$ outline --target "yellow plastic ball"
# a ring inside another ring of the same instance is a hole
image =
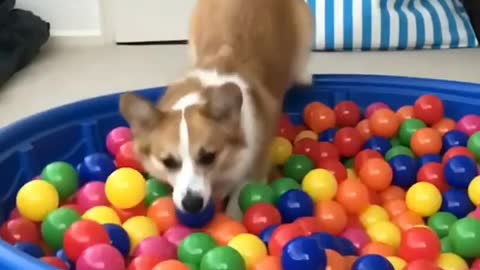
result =
[[[246,268],[250,269],[260,261],[268,256],[267,249],[265,245],[261,239],[253,234],[244,233],[236,236],[229,241],[228,245],[234,249],[239,252],[239,253],[243,258],[246,264]]]
[[[406,202],[408,209],[417,214],[424,217],[428,217],[438,212],[441,206],[442,202],[442,196],[440,192],[437,187],[430,183],[426,182],[418,182],[408,189],[406,196]]]
[[[316,141],[318,140],[318,135],[314,132],[310,130],[303,130],[295,137],[294,142],[295,143],[303,139],[312,139]]]
[[[389,216],[387,211],[382,207],[377,205],[371,205],[367,208],[360,214],[359,219],[362,224],[365,228],[367,228],[376,223],[383,221],[387,221],[389,220]]]
[[[468,187],[468,194],[471,201],[476,205],[480,205],[480,176],[477,176],[471,181]]]
[[[132,208],[136,206],[143,201],[146,195],[146,182],[142,174],[136,170],[129,168],[120,168],[113,172],[108,178],[105,185],[105,192],[108,199],[110,203],[114,206],[119,209],[127,209]]]
[[[399,257],[395,256],[388,256],[387,259],[392,265],[394,268],[394,270],[403,270],[407,265],[406,261]]]
[[[367,228],[367,234],[371,237],[372,242],[380,242],[398,249],[401,239],[401,230],[394,224],[388,221],[382,221],[377,223],[376,223]]]
[[[43,220],[48,214],[58,208],[59,204],[59,195],[55,187],[51,184],[43,180],[34,180],[25,184],[17,193],[16,202],[19,213],[24,217],[32,221],[38,222]]]
[[[439,257],[437,261],[437,265],[443,270],[467,270],[469,269],[468,265],[464,259],[463,259],[459,256],[453,253],[444,253],[439,256]]]
[[[276,137],[273,142],[271,148],[271,154],[272,162],[276,165],[284,165],[290,156],[292,155],[293,147],[289,140],[285,138],[281,137]]]
[[[307,173],[304,178],[302,184],[302,188],[315,202],[332,200],[335,196],[338,188],[338,184],[334,175],[330,171],[323,169],[314,169]]]
[[[91,220],[101,224],[114,224],[121,225],[121,221],[118,215],[112,208],[105,206],[97,206],[88,210],[83,214],[82,218],[87,220]]]
[[[138,244],[144,240],[150,237],[157,236],[159,235],[158,229],[154,221],[148,217],[144,216],[136,216],[131,218],[124,222],[122,226],[127,233],[129,237],[131,244],[131,251],[134,251]]]

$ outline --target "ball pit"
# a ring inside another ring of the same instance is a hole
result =
[[[441,81],[369,76],[317,76],[312,91],[292,91],[285,99],[286,114],[280,119],[278,135],[272,144],[272,161],[283,169],[283,175],[266,184],[250,184],[241,192],[240,203],[245,218],[240,222],[216,211],[213,203],[197,216],[190,216],[175,209],[168,186],[148,176],[135,159],[132,149],[132,134],[117,112],[117,94],[65,106],[22,121],[0,131],[0,171],[4,172],[5,186],[0,192],[1,204],[0,251],[8,260],[0,259],[0,269],[59,269],[96,270],[104,269],[153,270],[247,270],[400,269],[404,270],[427,269],[477,269],[480,261],[480,184],[477,159],[480,155],[480,117],[475,114],[480,107],[475,101],[480,97],[478,85]],[[141,92],[150,100],[158,99],[163,90],[154,89]],[[403,91],[398,97],[394,91]]]

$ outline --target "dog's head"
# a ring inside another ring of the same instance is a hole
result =
[[[223,199],[231,189],[228,173],[234,169],[239,161],[241,153],[245,148],[245,141],[241,131],[240,114],[243,100],[241,91],[237,85],[229,83],[216,87],[202,88],[198,83],[192,91],[192,83],[180,83],[171,86],[161,103],[158,107],[149,101],[133,94],[124,94],[120,101],[120,111],[130,125],[134,135],[136,153],[147,172],[159,179],[168,182],[173,188],[173,197],[176,207],[186,212],[193,213],[199,212],[208,204],[211,199]]]

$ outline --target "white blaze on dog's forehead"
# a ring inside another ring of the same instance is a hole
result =
[[[187,108],[191,106],[205,103],[201,96],[198,92],[194,92],[186,95],[182,97],[172,106],[172,110],[177,110],[177,111],[181,110],[185,110]]]

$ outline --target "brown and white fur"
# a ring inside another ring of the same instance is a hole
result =
[[[126,94],[121,97],[120,110],[133,129],[138,156],[148,173],[173,185],[173,199],[176,207],[188,212],[199,212],[212,199],[222,199],[233,193],[232,200],[226,211],[233,211],[237,203],[238,189],[250,180],[265,180],[270,170],[270,143],[275,134],[284,96],[288,88],[296,83],[309,84],[312,76],[305,72],[312,40],[313,22],[310,9],[303,0],[198,0],[192,15],[189,44],[193,65],[186,75],[170,85],[164,97],[155,105],[133,94]]]

